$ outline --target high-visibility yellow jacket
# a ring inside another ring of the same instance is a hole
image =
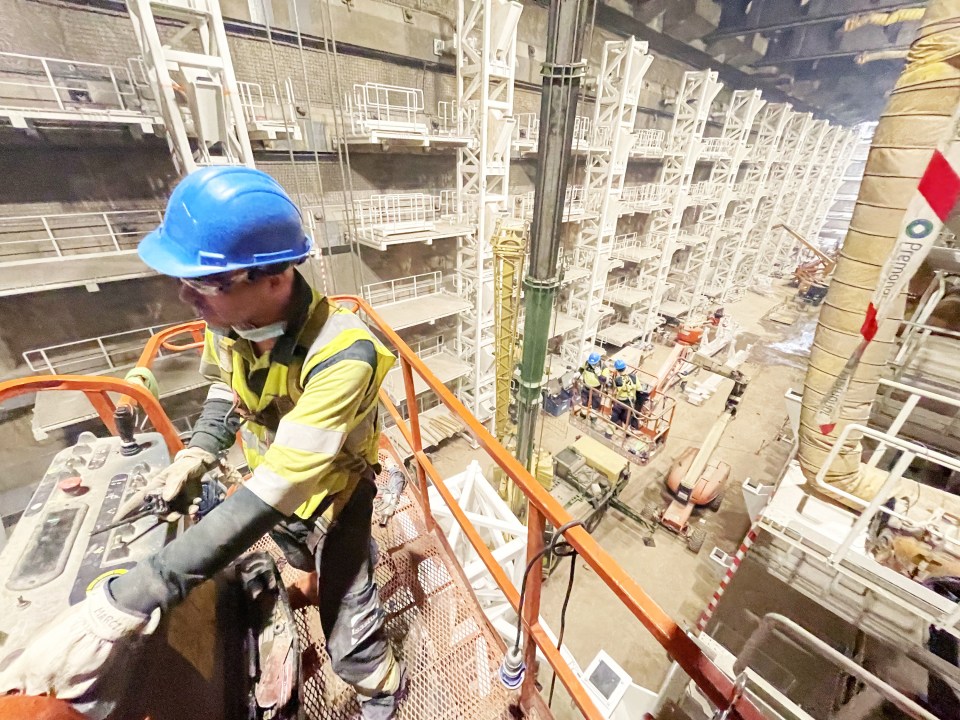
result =
[[[585,363],[580,370],[581,377],[585,385],[590,388],[596,388],[600,386],[601,382],[601,378],[596,368],[591,366],[587,363]]]
[[[632,403],[634,400],[636,388],[634,377],[628,374],[622,374],[615,377],[616,395],[616,399],[625,403]]]
[[[245,486],[283,514],[309,518],[324,504],[332,516],[346,503],[364,468],[377,463],[379,435],[378,390],[395,359],[354,313],[336,306],[314,291],[297,275],[294,297],[296,315],[270,352],[257,357],[250,341],[207,329],[200,372],[229,386],[239,412],[245,420],[240,430],[245,457],[253,474]],[[222,385],[212,388],[210,398],[218,391],[228,393]]]

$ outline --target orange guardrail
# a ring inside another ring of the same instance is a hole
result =
[[[545,548],[544,533],[547,522],[558,529],[575,519],[485,428],[366,301],[358,297],[343,295],[330,298],[356,311],[360,309],[397,352],[404,383],[409,419],[404,419],[385,391],[379,391],[381,400],[413,452],[416,468],[416,489],[430,530],[440,532],[429,508],[429,485],[435,488],[511,606],[519,611],[519,592],[458,503],[423,448],[413,377],[415,372],[449,410],[461,420],[480,446],[525,495],[528,501],[527,564]],[[562,532],[565,540],[716,706],[733,720],[764,720],[760,711],[702,651],[689,635],[652,600],[639,584],[579,525]],[[0,383],[0,402],[17,395],[40,390],[79,390],[88,397],[107,428],[114,433],[112,392],[140,406],[154,426],[164,437],[172,455],[183,446],[157,399],[142,385],[107,376],[39,376]],[[542,575],[534,571],[528,577],[522,612],[527,668],[534,668],[538,648],[584,716],[592,720],[603,720],[603,715],[539,621]],[[163,330],[149,340],[137,366],[149,368],[160,349],[181,350],[197,348],[205,325],[199,320]],[[528,670],[521,693],[528,698],[537,692],[535,671]],[[189,331],[195,342],[174,346],[169,339]]]
[[[172,458],[183,446],[179,434],[163,410],[158,400],[147,388],[140,384],[109,376],[61,375],[43,375],[11,380],[0,383],[0,404],[9,399],[24,394],[43,391],[78,391],[84,393],[111,434],[117,434],[114,422],[114,412],[119,404],[140,405],[155,428],[163,437]],[[120,400],[115,404],[111,395],[120,395]]]
[[[409,420],[405,420],[385,392],[380,393],[381,400],[412,450],[416,468],[418,491],[427,521],[437,527],[430,513],[428,489],[430,482],[440,495],[496,583],[514,608],[519,611],[519,593],[456,500],[423,448],[413,377],[415,372],[448,409],[462,421],[475,440],[523,493],[528,501],[527,564],[544,548],[544,532],[547,521],[556,529],[575,520],[564,508],[493,436],[428,368],[425,364],[364,299],[342,294],[331,299],[363,313],[396,350],[404,382]],[[593,538],[584,528],[577,526],[565,531],[563,537],[628,610],[632,613],[714,704],[730,718],[746,720],[762,720],[763,714],[703,652],[693,640]],[[536,650],[540,650],[580,711],[591,720],[605,718],[539,621],[542,575],[533,571],[528,577],[522,617],[525,632],[525,655],[528,669],[535,667]],[[535,693],[536,672],[527,671],[522,693]]]
[[[114,421],[114,413],[117,407],[123,405],[142,408],[155,430],[162,435],[171,457],[184,447],[178,432],[163,410],[158,400],[144,384],[106,375],[41,375],[16,379],[0,383],[0,403],[12,397],[39,391],[82,391],[112,435],[117,433]],[[135,367],[150,370],[162,349],[171,352],[180,352],[202,347],[205,322],[196,320],[166,328],[151,336],[140,355]],[[171,339],[187,333],[191,335],[193,342],[180,345],[170,343]],[[119,396],[115,403],[113,396]]]

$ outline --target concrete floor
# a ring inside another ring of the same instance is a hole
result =
[[[707,542],[696,556],[675,536],[660,527],[653,535],[653,547],[643,544],[649,532],[611,510],[594,533],[594,537],[647,592],[653,600],[681,625],[693,626],[720,581],[720,569],[707,558],[714,545],[732,554],[750,526],[739,486],[746,477],[776,479],[790,450],[789,429],[782,433],[786,418],[784,394],[790,387],[802,389],[806,353],[815,327],[816,311],[804,314],[790,327],[762,319],[766,313],[795,292],[781,287],[776,296],[764,297],[749,292],[740,302],[726,306],[726,313],[741,323],[737,347],[753,346],[743,370],[751,379],[736,416],[721,442],[716,456],[732,466],[725,499],[719,512],[698,511],[693,518],[707,531]],[[668,656],[586,565],[578,560],[577,579],[567,613],[567,626],[564,642],[584,668],[601,648],[613,657],[639,685],[656,690],[669,666]],[[715,394],[700,407],[693,406],[673,390],[678,399],[674,420],[666,446],[645,466],[633,465],[631,482],[620,498],[638,511],[649,503],[665,502],[663,479],[669,467],[688,445],[696,444],[721,413],[732,382],[724,381]],[[568,575],[566,560],[545,583],[541,615],[556,631]],[[444,475],[456,473],[472,458],[487,459],[462,439],[455,439],[433,453],[433,460]],[[553,454],[570,444],[580,432],[563,417],[545,417],[542,432],[542,447]],[[580,717],[560,688],[553,706],[558,718]],[[658,345],[642,369],[656,371],[671,348]]]

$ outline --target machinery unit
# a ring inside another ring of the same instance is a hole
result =
[[[151,479],[170,462],[174,435],[158,431],[135,433],[133,405],[120,403],[111,420],[120,437],[82,432],[75,443],[59,452],[41,479],[27,507],[0,554],[0,669],[8,667],[39,632],[69,607],[82,601],[98,584],[125,573],[184,531],[190,520],[165,521],[168,506],[149,492]],[[145,639],[92,703],[77,708],[96,718],[148,717],[159,720],[189,717],[275,719],[297,718],[300,661],[296,623],[272,557],[264,552],[252,552],[194,592],[192,600],[165,614],[157,631]],[[217,467],[204,476],[199,520],[224,497],[223,476]],[[0,386],[0,401],[44,385],[44,379],[29,378]],[[68,376],[92,398],[105,381],[99,377]],[[133,384],[109,378],[112,390]],[[13,711],[0,705],[0,716]]]
[[[729,422],[735,417],[741,396],[746,388],[748,380],[739,370],[729,368],[703,355],[695,354],[690,357],[689,362],[708,371],[734,380],[734,385],[726,401],[724,411],[711,427],[699,449],[692,447],[687,448],[673,465],[667,475],[666,486],[674,498],[664,510],[655,506],[644,509],[646,515],[686,540],[690,550],[696,553],[701,549],[706,537],[704,529],[692,527],[689,521],[695,507],[706,506],[718,511],[723,497],[723,488],[730,472],[730,465],[712,457]]]

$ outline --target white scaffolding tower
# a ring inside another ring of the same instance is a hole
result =
[[[735,187],[741,164],[747,159],[751,129],[757,114],[764,104],[759,90],[738,90],[733,93],[726,113],[719,144],[724,150],[714,161],[709,180],[715,191],[701,211],[694,233],[696,237],[706,237],[706,241],[692,246],[687,257],[682,278],[679,282],[679,301],[686,305],[690,316],[694,316],[702,307],[715,264],[715,256],[725,237],[732,232],[725,222],[729,204],[737,200]]]
[[[145,72],[164,121],[168,143],[178,169],[184,175],[202,166],[221,164],[254,165],[238,84],[234,75],[225,29],[218,0],[126,0],[141,51]],[[178,29],[165,44],[160,39],[157,18],[180,25]]]
[[[623,188],[628,159],[636,141],[634,129],[642,80],[653,59],[647,52],[648,45],[632,37],[626,40],[606,42],[598,80],[593,122],[595,137],[607,139],[604,143],[595,142],[588,156],[586,171],[587,210],[575,254],[574,265],[590,272],[588,278],[572,284],[568,312],[582,322],[570,335],[570,341],[562,344],[562,358],[570,366],[577,366],[596,336],[604,294],[611,250],[620,212],[619,201]]]
[[[771,169],[769,183],[771,195],[763,200],[750,239],[750,247],[757,249],[752,254],[752,262],[742,263],[735,283],[744,285],[753,282],[760,275],[768,275],[771,269],[776,246],[772,236],[772,227],[778,223],[784,208],[791,200],[799,164],[806,147],[806,138],[814,122],[811,113],[792,113],[784,132],[779,155]]]
[[[658,312],[668,289],[667,280],[674,251],[680,246],[681,225],[688,201],[694,169],[703,147],[703,134],[711,104],[722,86],[715,71],[685,72],[677,103],[677,107],[664,157],[660,182],[665,188],[670,202],[668,208],[654,212],[649,220],[649,230],[644,240],[644,246],[657,250],[657,256],[639,265],[638,287],[651,290],[650,297],[632,313],[631,322],[642,330],[642,336],[645,342],[649,341],[658,324]]]
[[[833,149],[831,162],[826,163],[817,185],[816,194],[808,209],[808,215],[804,217],[803,224],[804,236],[815,244],[826,221],[826,217],[843,182],[847,170],[858,142],[858,134],[854,131],[847,130],[843,128],[836,128],[837,137]],[[805,251],[801,248],[799,253],[803,255]]]
[[[720,244],[717,251],[713,283],[718,289],[721,302],[729,302],[744,286],[734,284],[738,268],[756,248],[748,243],[762,200],[769,192],[768,182],[772,166],[778,155],[782,135],[790,115],[790,106],[785,104],[766,104],[760,114],[756,136],[750,152],[754,160],[746,166],[743,180],[737,188],[737,201],[729,218],[724,220],[725,232],[730,234],[729,240]]]
[[[785,201],[780,215],[774,219],[773,225],[783,223],[802,233],[802,228],[797,227],[801,221],[810,198],[809,193],[813,190],[812,182],[821,167],[820,154],[829,150],[831,130],[827,120],[815,120],[806,136],[802,153],[794,169],[793,177],[788,179]],[[768,264],[762,266],[766,272],[776,272],[776,267],[783,273],[786,269],[785,265],[794,252],[797,242],[785,229],[781,228],[772,232],[770,250],[765,259]]]
[[[467,0],[457,3],[457,106],[459,113],[459,135],[473,136],[474,142],[458,150],[457,185],[457,214],[476,227],[475,233],[460,239],[457,257],[458,293],[471,301],[472,311],[462,314],[458,338],[458,352],[471,363],[472,371],[463,384],[463,400],[472,413],[482,420],[490,418],[494,412],[495,380],[493,361],[493,274],[491,237],[497,218],[509,213],[509,178],[511,141],[514,127],[513,108],[516,36],[522,5],[514,0]]]

